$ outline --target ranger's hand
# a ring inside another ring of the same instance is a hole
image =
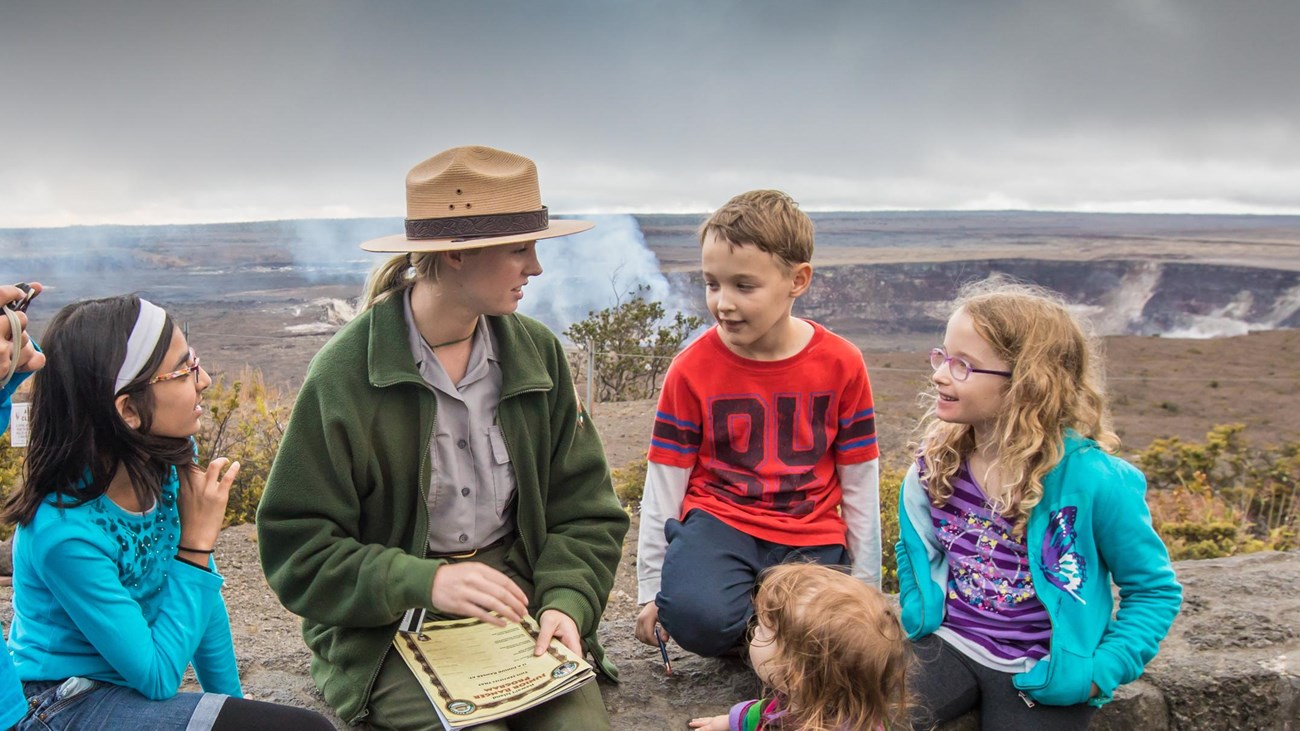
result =
[[[535,647],[534,656],[542,656],[553,638],[557,639],[569,650],[579,657],[583,656],[580,633],[575,621],[561,611],[553,609],[549,609],[542,612],[539,622],[539,636]]]
[[[503,573],[481,563],[468,561],[460,563],[447,563],[438,568],[435,573],[431,593],[431,600],[435,608],[444,613],[476,618],[497,626],[504,626],[508,622],[519,622],[527,612],[527,597],[521,588]]]

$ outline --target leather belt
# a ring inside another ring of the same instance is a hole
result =
[[[427,558],[439,559],[462,560],[471,558],[479,552],[488,550],[502,546],[506,544],[509,536],[504,536],[487,545],[481,546],[467,552],[455,553],[439,553],[428,551],[425,553]]]

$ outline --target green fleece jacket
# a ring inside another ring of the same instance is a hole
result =
[[[303,634],[313,653],[312,676],[337,714],[352,723],[364,717],[372,686],[404,612],[412,608],[431,608],[432,581],[443,561],[425,558],[429,521],[426,496],[431,476],[429,449],[436,418],[436,396],[420,375],[409,348],[401,296],[391,295],[344,327],[315,357],[300,391],[258,510],[257,523],[261,559],[269,584],[289,610],[303,617]],[[516,538],[506,562],[531,576],[535,589],[530,610],[534,615],[555,608],[574,619],[597,663],[610,677],[617,677],[595,636],[611,588],[629,520],[615,496],[599,436],[579,403],[559,340],[544,325],[525,316],[488,317],[498,341],[503,380],[498,417],[517,479]]]

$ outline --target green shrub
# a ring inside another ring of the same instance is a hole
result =
[[[21,475],[25,450],[11,447],[9,435],[0,436],[0,504],[2,504],[9,494],[18,484]],[[12,534],[14,529],[12,525],[6,524],[0,524],[0,540],[7,540]]]
[[[615,493],[625,507],[630,507],[641,502],[647,471],[647,462],[645,458],[640,458],[629,462],[622,467],[612,469],[611,473]]]
[[[1264,448],[1247,445],[1242,437],[1244,424],[1219,425],[1207,433],[1204,443],[1186,443],[1177,438],[1158,439],[1136,457],[1149,483],[1148,501],[1155,525],[1175,559],[1219,557],[1261,550],[1286,550],[1300,546],[1296,539],[1300,521],[1300,502],[1296,487],[1300,482],[1300,443]]]
[[[898,593],[898,578],[896,560],[896,545],[900,536],[898,513],[899,493],[907,468],[884,467],[881,471],[880,483],[881,532],[882,554],[882,590],[888,593]]]
[[[662,303],[644,299],[650,287],[642,285],[626,300],[604,310],[590,312],[585,320],[572,324],[563,335],[578,347],[581,361],[574,369],[585,374],[588,359],[594,359],[595,370],[593,383],[596,401],[651,399],[657,389],[660,376],[665,373],[672,357],[691,333],[703,324],[703,317],[679,313],[669,318]]]
[[[1178,538],[1191,542],[1198,542],[1209,541],[1217,544],[1230,546],[1236,543],[1239,530],[1238,526],[1227,521],[1201,522],[1188,521],[1184,522],[1164,524],[1163,529],[1165,537]]]
[[[257,506],[265,487],[268,474],[279,447],[291,408],[291,398],[275,387],[266,384],[260,371],[244,368],[232,382],[218,376],[204,395],[206,417],[203,429],[196,437],[200,465],[205,465],[217,457],[226,457],[241,464],[241,469],[231,490],[224,523],[228,526],[254,522]]]

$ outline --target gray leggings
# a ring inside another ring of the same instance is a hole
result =
[[[929,729],[960,716],[974,708],[979,712],[980,727],[986,729],[1062,731],[1087,728],[1095,708],[1087,703],[1071,706],[1029,705],[1012,683],[1012,674],[993,670],[971,660],[937,636],[929,635],[913,643],[917,666],[909,680],[909,689],[915,701],[912,714],[913,727],[918,730]]]

